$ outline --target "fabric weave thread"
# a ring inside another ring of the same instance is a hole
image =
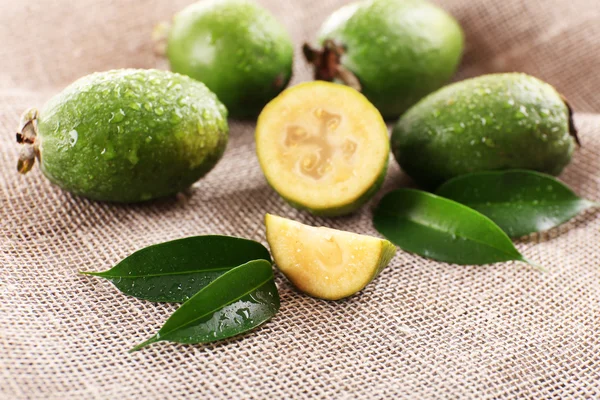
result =
[[[20,113],[30,106],[38,106],[76,78],[92,72],[122,67],[166,67],[165,62],[153,56],[152,27],[188,4],[191,0],[99,0],[27,2],[0,0],[0,49],[3,61],[0,71],[0,398],[5,399],[318,398],[475,398],[600,398],[600,214],[591,210],[558,228],[517,241],[518,250],[550,271],[544,275],[520,262],[482,266],[460,266],[434,262],[400,251],[384,272],[361,293],[343,302],[324,302],[300,294],[277,274],[282,306],[274,320],[244,336],[205,346],[161,343],[129,355],[126,350],[155,333],[177,306],[151,303],[125,296],[101,279],[76,274],[83,270],[105,270],[132,252],[147,245],[192,235],[229,234],[265,242],[263,216],[267,212],[312,224],[377,235],[371,224],[371,208],[384,192],[410,183],[392,160],[384,187],[374,200],[353,216],[331,219],[314,217],[289,207],[267,185],[255,157],[252,122],[231,122],[231,141],[220,165],[186,193],[154,203],[128,206],[97,203],[73,196],[49,184],[37,168],[25,177],[16,173],[17,146],[13,139]],[[600,113],[600,74],[600,3],[596,0],[446,0],[438,2],[460,20],[466,32],[467,48],[457,79],[484,73],[517,70],[531,73],[555,85],[572,102],[583,145],[561,178],[581,196],[600,201]],[[344,0],[261,0],[288,28],[297,46],[294,83],[311,79],[300,53],[301,42],[313,39],[320,23]]]

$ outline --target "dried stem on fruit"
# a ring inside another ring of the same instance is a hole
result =
[[[20,149],[17,168],[20,173],[26,173],[30,171],[35,163],[35,159],[40,157],[38,142],[36,141],[38,132],[37,124],[38,110],[34,108],[30,108],[22,114],[16,138],[17,143],[25,145]]]
[[[362,90],[361,84],[355,74],[341,64],[341,57],[346,52],[344,46],[336,44],[333,40],[328,39],[324,41],[322,50],[313,48],[308,44],[304,44],[303,49],[304,56],[308,62],[314,66],[314,76],[316,80],[333,81],[337,79],[346,85],[352,87],[358,91]]]

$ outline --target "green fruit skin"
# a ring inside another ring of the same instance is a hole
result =
[[[248,0],[203,0],[188,7],[174,17],[168,40],[167,54],[172,70],[189,76],[206,84],[227,107],[231,117],[243,118],[256,116],[266,103],[282,91],[287,85],[292,75],[293,47],[290,37],[285,29],[267,10]]]
[[[397,251],[397,249],[395,245],[387,240],[383,239],[383,246],[381,254],[378,261],[376,270],[375,270],[373,275],[367,284],[374,280],[383,270],[390,262],[395,255]]]
[[[341,60],[341,64],[357,76],[362,86],[363,93],[379,110],[386,119],[396,118],[421,98],[442,86],[454,74],[462,56],[464,37],[461,27],[454,18],[438,7],[423,0],[363,0],[343,7],[331,15],[321,28],[318,37],[321,44],[327,39],[333,39],[336,44],[345,46],[346,51]]]
[[[456,83],[443,88],[420,101],[402,116],[393,130],[391,140],[393,153],[401,168],[418,183],[425,187],[433,188],[453,177],[476,171],[514,169],[530,169],[557,176],[569,162],[577,144],[569,129],[570,112],[561,96],[552,86],[526,74],[508,73],[486,75]]]
[[[49,180],[70,192],[96,200],[115,202],[138,202],[171,195],[188,187],[213,168],[224,152],[228,138],[227,110],[203,84],[188,77],[166,71],[129,69],[96,73],[79,79],[49,101],[39,114],[37,143],[39,147],[42,172]]]

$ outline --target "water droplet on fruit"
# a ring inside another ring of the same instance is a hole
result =
[[[108,146],[102,150],[101,155],[106,159],[113,159],[116,155],[115,151],[113,147],[109,145],[110,146]]]
[[[131,164],[135,165],[138,163],[139,159],[137,152],[137,149],[131,149],[128,154],[127,158]]]
[[[77,143],[78,137],[78,132],[74,129],[69,132],[69,143],[71,146],[72,148]]]
[[[171,112],[170,121],[172,124],[176,124],[180,122],[182,119],[182,118],[181,114],[177,111],[176,111],[172,113]]]
[[[116,112],[111,113],[111,118],[109,119],[109,123],[118,123],[124,120],[126,115],[123,109],[120,109]]]

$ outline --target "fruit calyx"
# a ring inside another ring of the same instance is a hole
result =
[[[346,85],[360,92],[362,88],[357,76],[341,64],[341,57],[346,51],[345,46],[336,44],[332,39],[326,39],[323,43],[323,48],[319,50],[312,47],[306,43],[302,46],[306,61],[314,66],[314,79],[332,82],[336,79],[340,80]]]
[[[17,143],[24,145],[20,150],[17,168],[19,172],[24,174],[30,171],[35,163],[35,159],[40,157],[39,147],[36,141],[38,132],[37,124],[38,110],[34,108],[30,108],[22,114],[16,138]]]
[[[573,116],[574,114],[573,110],[568,101],[561,93],[561,97],[566,106],[568,110],[568,116],[569,134],[575,139],[576,143],[579,147],[581,147],[581,143],[579,138],[578,135],[578,131],[575,125]]]

